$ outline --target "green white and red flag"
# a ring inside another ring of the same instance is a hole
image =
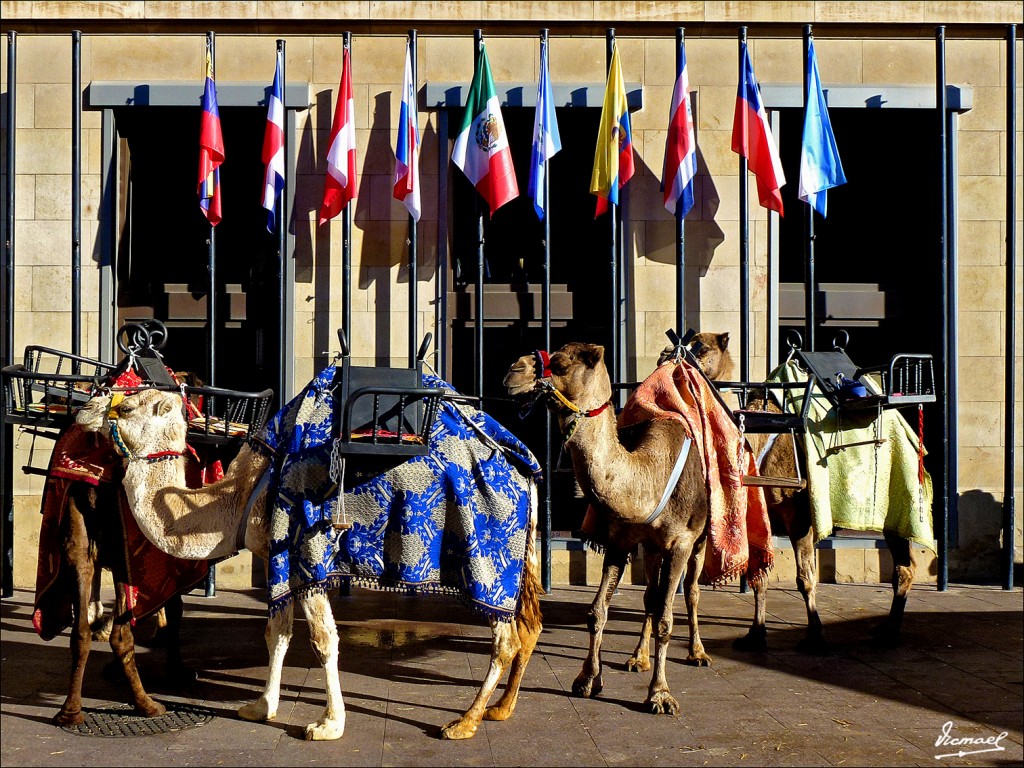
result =
[[[491,215],[501,206],[518,196],[519,192],[507,137],[485,48],[481,43],[476,70],[468,97],[464,118],[453,149],[452,160],[464,173],[488,204]]]

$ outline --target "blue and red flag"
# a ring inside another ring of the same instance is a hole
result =
[[[778,152],[754,74],[746,42],[742,46],[742,74],[739,82],[732,137],[732,150],[747,159],[749,170],[755,174],[760,205],[783,215],[783,206],[780,188],[786,183]]]
[[[262,160],[265,166],[262,205],[268,212],[268,231],[273,232],[275,228],[275,214],[276,202],[284,187],[284,115],[282,73],[282,52],[278,50],[274,80],[268,100],[268,113],[262,152]]]
[[[684,218],[694,205],[694,178],[696,174],[696,145],[689,91],[689,85],[685,54],[685,49],[681,50],[681,67],[676,80],[671,103],[662,186],[665,208],[672,213]]]
[[[609,203],[618,205],[620,201],[619,190],[627,183],[634,173],[634,164],[630,122],[627,99],[616,45],[613,50],[608,76],[601,116],[590,189],[598,197],[595,218],[608,210]]]
[[[419,172],[419,143],[415,85],[412,80],[411,45],[407,42],[403,91],[401,103],[397,142],[395,151],[396,159],[393,190],[393,197],[402,202],[415,222],[420,219],[421,211]]]
[[[218,107],[211,52],[207,47],[205,88],[203,96],[198,177],[198,193],[201,210],[211,225],[215,225],[221,221],[222,213],[219,168],[225,158],[223,138]]]

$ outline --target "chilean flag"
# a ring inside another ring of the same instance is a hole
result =
[[[676,81],[672,97],[662,184],[665,208],[670,212],[684,218],[694,205],[694,177],[696,173],[696,146],[689,91],[689,85],[684,48],[681,54],[681,68]]]
[[[275,208],[277,199],[284,187],[284,117],[281,52],[278,51],[274,80],[268,102],[268,113],[262,153],[262,158],[265,168],[262,206],[268,211],[268,231],[273,232],[275,228]]]
[[[357,198],[356,157],[356,142],[353,93],[351,83],[349,49],[345,48],[343,58],[343,65],[339,96],[334,116],[330,135],[323,198],[319,216],[320,225],[334,217],[353,199]]]
[[[395,152],[396,158],[393,192],[393,197],[403,203],[415,221],[419,221],[421,213],[419,171],[419,138],[418,134],[415,85],[412,80],[411,47],[407,41],[403,92],[401,104],[397,143]]]
[[[224,146],[215,86],[212,59],[208,48],[206,60],[206,76],[202,107],[198,180],[198,192],[201,210],[211,225],[215,225],[221,221],[222,215],[219,168],[225,157]]]
[[[749,55],[747,45],[744,41],[742,48],[743,67],[739,85],[733,125],[732,144],[733,151],[748,159],[749,169],[755,174],[760,205],[783,215],[783,206],[780,189],[786,182],[778,152],[761,98]]]

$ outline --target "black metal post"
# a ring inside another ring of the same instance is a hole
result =
[[[351,256],[351,236],[352,214],[351,200],[345,206],[342,212],[342,312],[343,325],[351,350],[355,342],[353,338],[352,323],[352,292],[351,279],[352,275]],[[348,67],[352,70],[351,32],[345,31],[343,35],[343,49],[349,53]],[[338,109],[347,110],[347,105],[341,104]],[[355,183],[355,179],[348,179],[350,185]],[[346,75],[351,81],[351,70]]]
[[[217,297],[215,227],[211,222],[208,228],[208,281],[207,314],[208,339],[209,349],[208,366],[209,386],[216,386],[216,307]],[[216,565],[210,565],[205,585],[205,597],[214,597],[216,593]],[[211,31],[207,33],[207,41],[214,80],[216,84],[215,32]]]
[[[288,190],[287,185],[288,173],[285,169],[284,180],[277,207],[277,241],[278,253],[277,270],[279,303],[278,307],[279,315],[278,358],[282,361],[289,341],[286,337],[286,325],[284,316],[286,301],[286,288],[287,230],[288,226],[287,209]],[[276,54],[281,63],[281,92],[283,131],[283,156],[287,159],[289,139],[286,100],[287,83],[286,74],[286,40],[276,39]],[[284,405],[288,388],[286,366],[279,365],[278,403],[280,407]]]
[[[611,378],[613,382],[621,382],[622,378],[620,361],[621,357],[621,333],[620,283],[619,268],[620,264],[619,249],[619,205],[609,202],[608,208],[611,237],[609,257],[611,284]],[[615,28],[608,28],[606,35],[606,73],[610,73],[611,62],[615,46]],[[622,392],[616,388],[612,403],[618,408],[622,405]]]
[[[1005,380],[1004,444],[1005,448],[1003,504],[1003,589],[1012,590],[1014,586],[1015,548],[1015,496],[1014,492],[1015,470],[1015,405],[1016,401],[1015,382],[1016,317],[1015,298],[1016,270],[1016,26],[1011,24],[1007,28],[1006,163],[1006,237]]]
[[[15,196],[16,147],[17,59],[16,54],[17,32],[11,30],[7,36],[7,88],[5,189],[6,207],[3,269],[0,273],[0,298],[4,311],[5,329],[0,339],[2,343],[0,358],[4,367],[13,364],[14,331],[15,259]],[[14,530],[13,477],[14,446],[12,425],[6,423],[5,408],[0,408],[0,428],[2,435],[0,442],[0,471],[2,478],[2,524],[0,528],[0,540],[2,544],[2,561],[0,577],[2,581],[2,597],[13,597],[13,563],[14,557],[13,534]]]
[[[450,265],[448,243],[448,223],[447,216],[440,216],[437,225],[437,283],[435,307],[435,348],[437,352],[437,372],[446,380],[450,378],[448,349],[449,343],[448,301]],[[448,147],[449,135],[449,109],[439,109],[437,115],[438,171],[437,194],[440,207],[448,205],[450,151]]]
[[[948,586],[948,558],[951,497],[956,491],[956,478],[951,473],[951,443],[953,424],[951,409],[955,408],[952,389],[952,376],[955,360],[950,357],[951,344],[950,331],[952,323],[950,301],[950,263],[947,239],[948,227],[948,165],[946,123],[947,115],[945,59],[945,26],[938,26],[936,30],[936,102],[940,144],[941,194],[939,240],[943,309],[943,328],[942,337],[943,359],[943,445],[944,477],[941,516],[938,534],[939,542],[937,585],[938,591],[945,591]]]
[[[544,511],[542,525],[541,554],[541,571],[542,585],[546,593],[550,594],[552,589],[552,565],[551,546],[552,524],[553,432],[552,416],[550,411],[545,408],[544,501]],[[548,159],[544,159],[545,169],[542,194],[544,199],[543,240],[544,253],[542,283],[542,321],[545,350],[551,350],[551,284],[550,261],[551,254],[550,235],[550,179]],[[540,31],[541,46],[549,60],[549,30],[545,28]]]
[[[485,262],[485,227],[483,213],[478,194],[474,194],[474,198],[477,217],[477,264],[475,288],[476,309],[475,314],[475,392],[478,397],[483,398],[484,330],[484,284]],[[483,43],[482,29],[476,29],[474,33],[474,81],[476,77],[480,53]]]
[[[680,205],[677,201],[676,212],[676,330],[680,338],[684,335],[687,328],[685,313],[685,238],[684,223]],[[676,80],[681,75],[683,64],[685,27],[678,27],[676,31]],[[675,117],[670,115],[670,120]]]
[[[411,213],[408,218],[409,233],[408,237],[409,259],[409,302],[408,341],[410,366],[415,367],[418,345],[418,223]],[[418,101],[417,32],[414,28],[408,32],[409,39],[411,74],[413,86],[413,100],[409,107],[412,112],[411,119],[418,132]]]
[[[81,31],[75,30],[72,34],[72,166],[71,199],[72,203],[71,240],[72,251],[71,256],[72,275],[71,296],[71,341],[73,354],[81,355],[82,308],[81,303],[81,145],[82,135],[81,128],[82,106],[81,69]]]
[[[817,286],[815,271],[815,257],[814,206],[808,203],[804,208],[805,258],[805,338],[808,350],[816,349],[816,308]],[[804,56],[803,79],[803,112],[805,120],[808,106],[808,62],[812,37],[811,25],[805,25],[803,29],[803,52]]]
[[[740,154],[739,161],[739,196],[740,240],[740,331],[741,339],[740,362],[740,380],[745,381],[749,380],[749,238],[748,185],[748,165],[747,158]],[[747,27],[742,25],[739,29],[739,83],[745,82],[745,73],[743,54],[747,38]],[[746,112],[743,110],[741,119],[746,120]]]

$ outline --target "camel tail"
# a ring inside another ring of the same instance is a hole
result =
[[[538,504],[537,483],[530,482],[530,499],[529,522],[523,579],[516,620],[521,632],[524,630],[533,635],[539,634],[541,627],[540,595],[544,591],[540,578],[540,564],[535,541],[537,524]]]

